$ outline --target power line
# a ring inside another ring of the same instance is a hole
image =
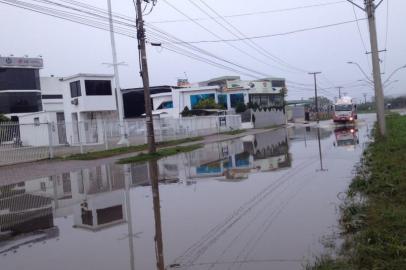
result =
[[[277,13],[293,11],[303,9],[308,9],[317,7],[321,7],[335,5],[344,3],[347,1],[334,1],[336,2],[322,3],[295,7],[289,8],[277,9],[261,11],[244,13],[237,14],[231,15],[226,15],[223,17],[228,18],[233,18],[240,17],[257,15],[266,14]],[[149,23],[156,24],[174,23],[181,22],[187,22],[190,20],[184,19],[179,19],[175,20],[171,20],[153,21]],[[207,18],[192,18],[197,21],[201,21],[208,20]]]
[[[20,1],[14,1],[0,0],[1,3],[38,13],[69,21],[106,31],[109,31],[109,24],[98,21],[99,20],[108,20],[108,17],[100,16],[100,13],[106,13],[101,9],[96,7],[90,6],[90,10],[97,12],[98,14],[87,12],[84,15],[60,10]],[[157,31],[156,36],[160,31],[163,36],[159,37],[167,42],[173,42],[182,43],[181,46],[187,46],[188,49],[193,50],[202,54],[213,58],[218,61],[221,61],[247,71],[247,72],[228,67],[222,64],[210,62],[211,64],[215,64],[218,68],[228,70],[254,78],[260,79],[258,75],[267,77],[267,74],[247,68],[241,65],[237,64],[190,44],[183,44],[185,42],[160,30],[155,27],[151,27]],[[117,17],[114,22],[122,25],[126,27],[115,27],[114,33],[126,36],[132,38],[136,38],[135,25],[117,20]],[[177,53],[182,53],[184,54],[188,51],[183,51],[178,47],[171,47],[172,51],[177,50]],[[54,1],[44,0],[36,0],[39,2],[43,2],[54,5]],[[199,61],[208,63],[209,59],[200,56]],[[75,11],[82,13],[84,11],[74,6]],[[306,85],[306,84],[290,81],[289,83],[301,85]],[[189,54],[187,57],[193,57],[197,60],[197,56]],[[173,40],[163,39],[169,35]],[[66,2],[70,2],[77,3],[77,1],[63,1]],[[66,9],[70,9],[70,7],[63,7]],[[92,15],[96,15],[96,18],[93,18]],[[88,6],[90,5],[82,4]]]
[[[360,26],[358,21],[357,21],[356,25],[357,23],[358,34],[359,34],[362,45],[365,51],[365,53],[369,51],[367,48],[366,44],[364,40]],[[357,15],[354,4],[352,7],[355,19],[358,20],[358,16]],[[371,65],[370,64],[368,55],[366,55],[366,61],[368,65],[369,69],[371,69]]]
[[[23,9],[37,13],[61,19],[80,24],[106,31],[110,31],[108,28],[108,24],[104,24],[99,22],[87,19],[84,17],[79,16],[65,12],[59,11],[54,9],[44,8],[40,6],[19,1],[15,0],[11,1],[4,0],[0,0],[0,3],[19,8]],[[136,36],[124,31],[117,31],[117,28],[114,32],[118,34],[133,38],[137,37]]]
[[[170,44],[174,44],[183,46],[190,50],[193,50],[208,56],[224,62],[253,73],[258,74],[262,76],[267,77],[268,75],[259,71],[254,70],[235,63],[229,60],[223,58],[205,50],[193,45],[184,43],[179,43],[180,39],[168,33],[153,26],[150,26],[150,30],[151,29],[156,32],[152,34],[152,37],[157,36],[159,37],[161,42],[163,38],[164,43],[165,42],[169,42]]]
[[[189,41],[185,42],[190,44],[205,43],[210,43],[229,42],[233,42],[245,40],[250,40],[266,38],[274,37],[279,36],[284,36],[297,33],[304,32],[321,29],[326,28],[334,27],[347,24],[353,23],[359,21],[363,21],[367,19],[365,18],[361,18],[363,19],[344,21],[336,23],[317,26],[315,27],[304,28],[281,33],[253,36],[244,38],[232,39],[225,39],[211,40]]]
[[[211,18],[224,28],[234,36],[238,38],[242,37],[246,38],[246,35],[240,30],[231,23],[223,16],[220,14],[213,8],[202,0],[198,0],[215,14],[217,18],[211,16],[206,12],[205,13]],[[262,55],[270,59],[275,62],[290,68],[296,71],[305,72],[304,70],[293,66],[287,63],[280,58],[272,54],[261,46],[252,40],[245,40],[244,42],[250,47]],[[217,17],[218,18],[219,18],[227,24],[230,28],[234,30],[235,31],[231,31],[230,29],[219,22],[218,23]],[[192,1],[194,0],[189,0],[193,5],[198,6]],[[278,69],[282,69],[278,67]]]
[[[217,38],[221,39],[221,36],[217,34],[197,21],[192,18],[186,13],[181,10],[168,1],[167,0],[163,0],[166,4],[193,22],[201,28],[204,29],[204,30]],[[268,63],[261,59],[260,59],[253,55],[243,50],[235,45],[231,43],[226,41],[226,44],[231,47],[243,54],[265,65],[268,65]],[[269,75],[264,75],[267,76]]]

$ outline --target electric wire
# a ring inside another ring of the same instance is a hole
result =
[[[190,2],[201,10],[206,14],[213,20],[229,32],[234,36],[238,38],[241,37],[246,37],[246,35],[240,30],[231,23],[223,16],[220,14],[212,7],[203,0],[199,0],[202,4],[217,16],[217,18],[212,16],[203,10],[198,6],[196,4],[193,0],[188,0]],[[243,42],[262,55],[273,61],[277,63],[285,66],[296,71],[303,72],[308,72],[304,70],[293,66],[287,63],[280,58],[272,54],[261,46],[252,40],[247,40]],[[227,27],[220,22],[216,19],[219,18],[229,26],[230,28]],[[276,67],[280,69],[282,68]]]
[[[223,17],[228,18],[233,18],[249,16],[268,14],[275,13],[288,12],[297,10],[314,8],[334,5],[346,3],[346,1],[334,1],[336,2],[331,2],[315,4],[288,8],[279,9],[267,10],[252,12],[243,13],[231,15],[226,15]],[[186,19],[178,19],[174,20],[170,20],[152,21],[149,23],[156,24],[176,23],[179,22],[190,22],[190,20]],[[201,21],[208,20],[207,18],[192,18],[197,21]]]
[[[284,36],[299,33],[304,32],[321,29],[334,27],[353,23],[359,21],[363,21],[367,19],[365,18],[360,18],[362,19],[354,20],[350,20],[334,23],[316,26],[317,27],[311,27],[294,30],[290,31],[272,34],[259,35],[255,36],[250,36],[245,38],[231,39],[206,40],[190,41],[185,41],[185,42],[190,44],[207,43],[212,43],[233,42],[237,42],[245,40],[253,40],[258,39],[269,38],[279,36]]]
[[[355,19],[357,20],[357,23],[356,23],[359,36],[363,47],[365,51],[366,54],[368,51],[366,44],[364,40],[360,26],[358,19],[358,16],[356,12],[355,7],[353,4],[352,7]],[[366,61],[369,68],[370,71],[371,69],[371,65],[370,60],[367,54],[366,55]]]
[[[198,26],[215,37],[221,40],[221,36],[217,34],[216,33],[197,21],[196,21],[186,13],[168,1],[167,0],[163,0],[164,4],[165,3],[173,9],[193,22]],[[226,44],[234,49],[239,52],[247,56],[256,61],[265,65],[269,64],[265,61],[253,55],[233,44],[229,42],[225,42]],[[266,77],[270,75],[265,75]]]

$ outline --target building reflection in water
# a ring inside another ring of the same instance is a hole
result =
[[[235,141],[230,141],[209,145],[203,149],[186,154],[187,160],[187,168],[185,174],[186,179],[196,179],[217,177],[218,179],[223,181],[234,180],[239,181],[247,178],[250,173],[261,171],[262,172],[277,170],[291,166],[291,156],[289,153],[289,142],[286,130],[281,129],[276,131],[247,136]]]
[[[59,232],[55,225],[55,219],[71,216],[72,228],[91,233],[103,231],[116,226],[127,225],[125,240],[128,239],[129,259],[130,268],[135,269],[135,252],[133,220],[131,205],[131,188],[151,186],[153,208],[154,212],[156,264],[157,269],[165,270],[159,186],[169,184],[192,185],[197,182],[213,177],[217,180],[224,181],[239,181],[247,178],[250,173],[261,171],[272,171],[286,168],[291,166],[291,157],[289,153],[289,143],[287,131],[283,129],[272,132],[248,136],[241,139],[208,145],[203,149],[184,154],[142,164],[117,165],[113,164],[106,164],[92,168],[87,168],[81,170],[0,187],[0,253],[18,249],[21,245],[25,245],[46,239],[59,237]],[[31,237],[29,241],[19,241],[24,237]]]

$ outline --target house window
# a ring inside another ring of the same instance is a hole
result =
[[[85,84],[86,94],[88,96],[101,96],[112,95],[112,90],[111,81],[109,80],[85,80]]]
[[[73,81],[75,82],[71,82],[70,85],[71,98],[73,98],[78,97],[82,95],[81,92],[81,88],[80,81]]]
[[[244,94],[240,93],[241,94],[231,94],[230,97],[231,107],[234,108],[240,103],[244,104],[245,103],[244,100]]]
[[[210,99],[215,100],[215,94],[201,94],[199,95],[192,95],[190,96],[191,106],[192,110],[201,100]]]
[[[3,90],[41,90],[40,86],[39,71],[38,69],[20,68],[0,68],[0,91]]]
[[[283,80],[273,80],[272,83],[272,87],[285,87],[285,81]]]
[[[219,94],[218,97],[218,104],[222,105],[226,110],[228,107],[227,96],[226,94]]]
[[[61,95],[42,95],[42,99],[61,99],[64,97]]]
[[[32,120],[34,120],[34,126],[40,126],[40,121],[39,117],[36,117]]]
[[[159,107],[157,108],[158,110],[163,109],[169,109],[173,108],[173,101],[167,101],[162,103],[161,103]]]
[[[41,182],[40,185],[40,190],[44,192],[46,192],[46,183],[45,182]]]

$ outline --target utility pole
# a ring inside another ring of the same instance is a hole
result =
[[[375,5],[375,0],[365,0],[365,9],[351,0],[346,0],[365,12],[366,12],[368,18],[370,35],[371,50],[373,69],[373,73],[375,93],[375,97],[377,113],[377,117],[380,135],[385,137],[386,133],[386,127],[384,99],[383,89],[382,84],[380,64],[377,36],[376,24],[375,11],[380,5],[384,0],[379,1],[379,3]]]
[[[364,104],[368,103],[367,102],[367,93],[363,93],[364,99]]]
[[[341,89],[344,87],[338,86],[337,88],[339,92],[339,98],[341,98]]]
[[[116,92],[118,111],[119,118],[120,138],[118,144],[125,144],[129,147],[129,143],[126,132],[125,133],[124,118],[123,97],[121,91],[119,73],[118,69],[118,65],[121,65],[117,61],[117,57],[115,40],[114,31],[111,0],[107,0],[108,8],[109,19],[110,33],[111,45],[112,51],[113,61],[112,65],[114,69],[115,84],[116,88]]]
[[[141,4],[141,0],[136,0],[137,19],[136,23],[137,27],[137,32],[138,46],[141,70],[140,69],[140,74],[142,78],[144,90],[144,99],[146,115],[146,121],[147,137],[148,149],[149,153],[155,153],[156,151],[154,131],[152,111],[150,94],[149,77],[147,59],[146,50],[145,33],[143,17]]]
[[[317,123],[319,123],[319,114],[318,103],[317,86],[317,74],[321,74],[321,72],[310,72],[309,75],[313,75],[314,77],[315,93],[315,101],[316,117]]]

